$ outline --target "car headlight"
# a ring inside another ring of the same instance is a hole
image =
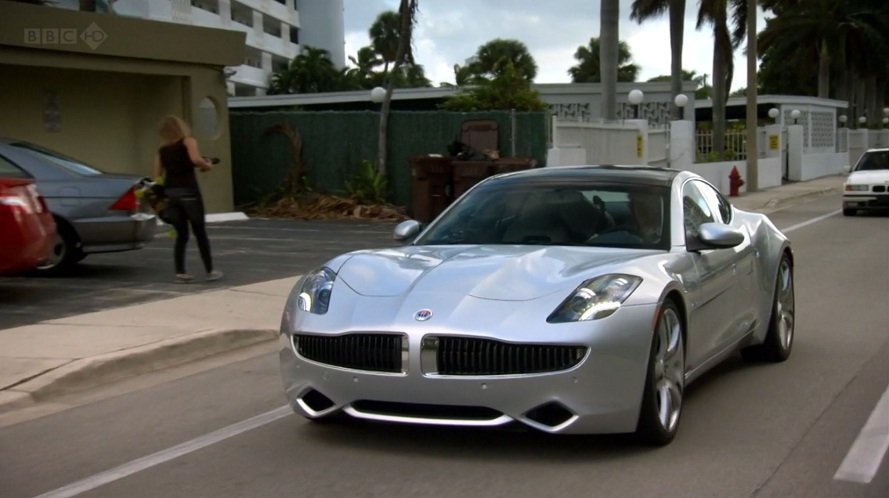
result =
[[[844,188],[845,191],[867,191],[868,189],[868,185],[862,185],[846,184]]]
[[[317,314],[325,314],[328,310],[333,284],[337,275],[330,269],[325,267],[306,275],[302,280],[298,292],[297,305],[300,310]]]
[[[586,281],[577,288],[546,320],[550,323],[560,323],[595,320],[607,317],[616,312],[643,280],[639,277],[622,274],[609,274]]]

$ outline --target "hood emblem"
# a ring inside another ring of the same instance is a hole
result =
[[[426,321],[432,318],[433,312],[429,309],[422,309],[417,311],[414,315],[415,320],[420,321]]]

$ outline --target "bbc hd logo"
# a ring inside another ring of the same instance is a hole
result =
[[[107,40],[108,36],[94,21],[85,29],[81,31],[76,28],[28,28],[24,30],[24,43],[31,45],[68,46],[77,45],[81,40],[94,51]]]

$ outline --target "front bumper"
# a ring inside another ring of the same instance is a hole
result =
[[[877,194],[879,193],[868,193],[855,195],[845,194],[843,196],[843,209],[884,209],[889,208],[889,193]]]
[[[569,434],[632,432],[637,425],[652,335],[651,328],[655,305],[623,307],[618,313],[600,321],[553,325],[543,323],[538,338],[559,338],[545,343],[586,347],[586,354],[574,367],[555,372],[502,375],[441,375],[430,364],[428,345],[432,336],[447,336],[447,332],[406,331],[403,368],[396,372],[385,373],[338,367],[306,359],[297,353],[293,341],[293,331],[281,329],[279,357],[286,397],[294,411],[308,418],[320,418],[340,412],[362,419],[416,424],[484,427],[519,422],[544,432]],[[471,334],[450,332],[454,336],[466,337]]]

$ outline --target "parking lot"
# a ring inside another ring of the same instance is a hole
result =
[[[191,284],[178,284],[173,281],[173,238],[164,226],[160,227],[153,242],[141,250],[88,256],[70,274],[60,277],[0,277],[0,329],[30,324],[46,320],[141,302],[171,298],[185,294],[247,284],[298,275],[321,264],[331,257],[349,250],[397,245],[391,237],[395,222],[381,222],[274,220],[253,219],[242,221],[208,224],[215,266],[226,274],[219,282],[202,282],[203,270],[195,242],[191,238],[187,250],[187,270],[198,278]]]

